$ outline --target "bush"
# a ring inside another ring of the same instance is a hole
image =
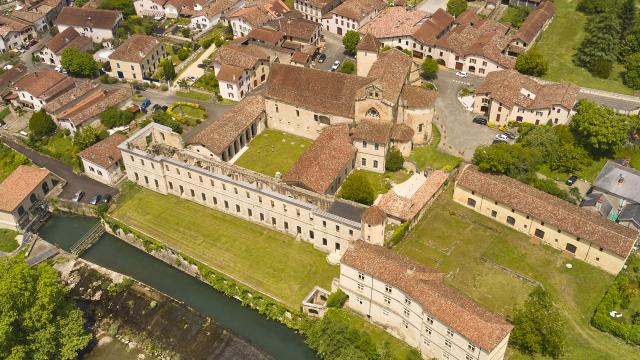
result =
[[[118,80],[117,78],[109,76],[110,75],[104,74],[99,77],[100,82],[104,84],[113,84],[117,82]]]
[[[404,237],[409,229],[409,224],[408,222],[404,222],[396,228],[393,233],[391,237],[387,243],[386,246],[390,248],[394,246],[400,242]]]
[[[600,78],[607,79],[610,75],[613,68],[613,63],[611,60],[600,58],[596,58],[598,59],[593,60],[591,64],[588,66],[587,70],[594,76]]]
[[[356,69],[356,64],[352,61],[347,60],[343,62],[339,70],[338,71],[342,73],[348,74],[352,74],[355,73]]]
[[[191,107],[191,108],[203,110],[203,108],[200,104],[187,102],[175,102],[167,108],[166,113],[170,116],[172,117],[179,122],[183,124],[187,122],[187,119],[183,116],[173,111],[176,107],[182,106],[187,107]]]
[[[207,72],[194,83],[193,86],[199,88],[212,92],[219,93],[219,83],[215,76],[215,73],[211,71]]]
[[[356,48],[360,40],[360,35],[357,31],[349,30],[344,36],[342,40],[342,42],[344,46],[346,51],[351,54],[355,54],[356,52]]]
[[[151,117],[154,122],[170,127],[174,132],[178,133],[182,133],[183,129],[181,123],[173,119],[170,115],[165,112],[161,110],[156,110]]]
[[[347,294],[345,293],[340,289],[339,288],[336,292],[332,293],[329,295],[327,300],[326,305],[329,308],[342,308],[348,299],[349,298]]]
[[[187,59],[188,58],[190,54],[190,50],[187,48],[183,47],[176,54],[179,59],[179,60],[183,61]]]
[[[101,122],[105,127],[110,128],[128,125],[132,121],[134,117],[133,113],[127,110],[121,110],[114,106],[110,106],[104,111],[100,114],[100,118]]]
[[[430,79],[435,77],[438,71],[439,67],[437,61],[431,58],[426,58],[423,62],[421,66],[422,74],[425,78]]]
[[[51,116],[43,110],[39,110],[41,111],[34,112],[29,121],[29,126],[30,134],[33,139],[38,140],[51,135],[56,131],[56,125]]]
[[[546,74],[548,70],[548,65],[546,61],[542,55],[537,51],[532,49],[521,54],[517,56],[516,63],[516,67],[517,71],[523,74],[533,76],[540,77]]]
[[[338,197],[367,205],[371,205],[375,199],[375,193],[364,174],[359,172],[355,172],[347,177],[343,183],[338,194]]]
[[[402,169],[404,161],[404,157],[398,148],[394,146],[389,151],[387,155],[386,160],[385,167],[387,171],[393,172]]]

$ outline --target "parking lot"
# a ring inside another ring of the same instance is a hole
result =
[[[342,38],[335,34],[331,33],[327,31],[323,31],[322,34],[324,37],[325,43],[325,47],[321,51],[321,53],[326,55],[326,60],[322,63],[315,62],[313,67],[317,69],[329,71],[333,63],[337,60],[341,63],[346,59],[350,57],[344,53],[344,47],[342,44]]]

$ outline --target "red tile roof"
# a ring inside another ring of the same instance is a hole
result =
[[[406,106],[414,108],[422,108],[433,107],[435,103],[437,96],[437,92],[433,90],[429,90],[418,86],[408,85],[404,85],[402,89],[401,97],[404,101]]]
[[[19,90],[25,91],[35,97],[40,97],[45,95],[45,93],[49,93],[68,78],[64,75],[56,71],[50,70],[41,70],[29,74],[23,77],[15,83],[15,87]]]
[[[546,23],[553,18],[555,11],[555,7],[552,1],[545,1],[533,10],[528,16],[522,24],[516,34],[516,38],[522,39],[526,44],[530,44],[542,30]]]
[[[139,63],[143,60],[159,47],[163,45],[155,36],[135,34],[129,36],[121,45],[116,48],[114,52],[109,55],[109,60],[116,60]]]
[[[122,17],[121,12],[114,10],[101,9],[82,7],[63,7],[56,20],[56,25],[64,25],[80,27],[88,27],[112,30]]]
[[[249,32],[247,36],[248,38],[265,42],[276,44],[286,36],[284,32],[267,29],[261,28],[257,28],[259,29],[254,29]]]
[[[368,208],[363,212],[361,220],[366,224],[373,225],[378,225],[383,224],[386,218],[386,213],[377,206],[373,205]]]
[[[68,48],[72,48],[82,50],[92,47],[93,43],[91,39],[85,36],[81,35],[72,27],[68,27],[63,31],[57,34],[53,37],[46,43],[46,47],[51,50],[55,54],[61,54],[64,49]]]
[[[425,206],[433,197],[440,188],[444,185],[448,178],[448,173],[440,170],[436,170],[428,176],[426,180],[414,194],[409,198],[396,194],[394,190],[389,191],[381,196],[378,206],[389,215],[405,221],[411,221]]]
[[[11,212],[15,210],[39,185],[50,173],[49,171],[43,168],[39,168],[25,165],[21,165],[12,172],[0,185],[0,211]]]
[[[382,122],[379,120],[361,120],[354,129],[352,133],[352,138],[355,140],[365,140],[371,142],[382,144],[387,144],[389,140],[393,123],[389,122]]]
[[[428,13],[417,10],[408,10],[404,7],[400,6],[393,6],[383,10],[374,18],[359,29],[360,34],[370,34],[374,36],[378,39],[389,38],[394,37],[409,36],[418,30],[420,21],[427,17]]]
[[[346,0],[331,11],[326,15],[335,14],[357,21],[359,21],[376,11],[380,11],[386,7],[386,4],[384,0]]]
[[[373,52],[377,53],[382,46],[381,42],[377,39],[376,38],[376,37],[369,33],[365,33],[360,40],[357,46],[357,50]]]
[[[103,140],[85,149],[78,154],[79,157],[105,169],[107,169],[113,165],[122,158],[122,156],[118,146],[128,138],[122,134],[116,133]]]

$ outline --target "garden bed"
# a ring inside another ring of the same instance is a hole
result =
[[[202,122],[202,120],[206,119],[208,115],[207,111],[199,104],[192,103],[186,102],[177,102],[168,107],[166,112],[171,116],[181,123],[191,126],[195,126]]]

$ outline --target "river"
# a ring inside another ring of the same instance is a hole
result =
[[[241,306],[239,302],[224,295],[208,285],[107,233],[83,254],[82,258],[105,268],[121,273],[152,287],[184,303],[199,312],[213,319],[220,325],[247,340],[277,359],[317,359],[312,350],[305,345],[303,337],[286,327],[274,321],[268,320],[249,308]],[[41,237],[63,249],[67,250],[85,234],[98,220],[83,216],[57,213],[38,231]]]

